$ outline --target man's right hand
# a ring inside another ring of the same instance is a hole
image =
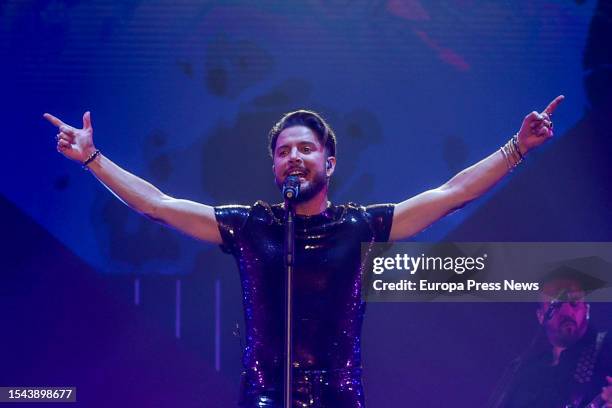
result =
[[[119,198],[134,210],[148,217],[178,230],[197,239],[213,243],[223,243],[217,224],[214,207],[187,200],[173,198],[163,193],[153,185],[121,168],[106,157],[100,154],[93,164],[89,166],[92,174]],[[77,129],[68,125],[56,117],[47,113],[43,114],[46,119],[58,128],[57,143],[57,150],[70,159],[83,163],[96,151],[93,141],[93,129],[91,123],[90,111],[83,114],[83,129]]]
[[[83,114],[83,129],[77,129],[65,123],[58,118],[48,113],[42,116],[58,128],[58,133],[56,137],[57,141],[57,150],[65,156],[71,159],[82,163],[88,159],[92,153],[96,150],[93,143],[93,130],[91,122],[91,113],[88,111]]]

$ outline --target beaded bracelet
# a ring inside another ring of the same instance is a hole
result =
[[[514,170],[524,159],[523,155],[520,151],[518,144],[518,137],[516,133],[505,145],[500,148],[500,150],[505,160],[510,171]]]
[[[89,170],[88,165],[100,154],[100,150],[96,149],[82,164],[82,165],[85,170]]]
[[[524,156],[520,151],[519,145],[518,142],[518,134],[515,134],[511,139],[513,145],[515,150],[518,154],[520,158],[521,161],[524,160]]]

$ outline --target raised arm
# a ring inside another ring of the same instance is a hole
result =
[[[484,159],[459,173],[440,187],[422,193],[398,204],[395,208],[390,236],[390,241],[405,239],[421,231],[444,216],[481,196],[511,171],[512,167],[518,160],[518,153],[508,150],[516,146],[521,155],[525,155],[532,149],[540,145],[553,136],[551,115],[565,97],[557,96],[542,113],[532,112],[525,117],[517,136],[517,144],[513,145],[511,140],[505,148],[505,152],[500,149]]]
[[[82,164],[92,158],[87,165],[89,169],[101,183],[123,202],[136,211],[152,219],[174,228],[197,239],[220,244],[222,240],[217,225],[213,207],[188,200],[178,199],[168,196],[148,182],[128,172],[97,151],[93,142],[93,131],[90,112],[86,112],[83,116],[83,129],[77,129],[69,125],[52,115],[45,113],[44,117],[54,125],[58,127],[57,142],[57,150],[66,157]]]

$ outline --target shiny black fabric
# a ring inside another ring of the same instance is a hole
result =
[[[365,305],[361,298],[361,243],[385,242],[389,238],[394,206],[389,204],[365,207],[348,204],[337,206],[329,206],[323,213],[312,216],[297,216],[295,221],[296,251],[294,282],[294,366],[296,371],[293,397],[295,407],[364,407],[361,382],[361,329]],[[243,357],[244,368],[242,402],[245,407],[278,407],[282,381],[284,304],[283,234],[284,230],[284,210],[282,206],[258,202],[251,206],[221,206],[214,209],[223,241],[222,248],[236,258],[241,276],[245,316],[246,344]]]
[[[292,395],[293,407],[315,408],[330,407],[364,407],[363,389],[361,381],[361,368],[345,369],[317,370],[295,368],[293,374],[294,387]],[[277,383],[263,388],[253,385],[253,379],[249,378],[248,372],[243,372],[243,392],[241,397],[240,406],[252,408],[257,407],[282,408],[282,389],[280,385],[282,380],[279,375]]]

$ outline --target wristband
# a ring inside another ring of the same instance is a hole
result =
[[[100,150],[96,149],[82,164],[84,170],[88,170],[88,165],[100,154]]]

